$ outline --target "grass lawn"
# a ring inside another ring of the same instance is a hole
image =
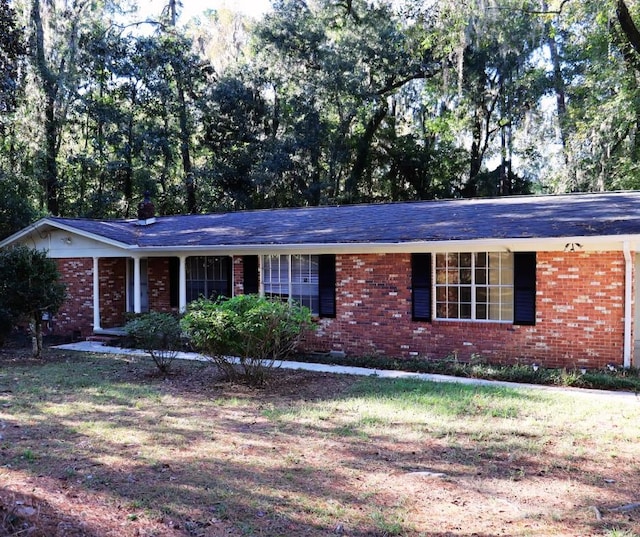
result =
[[[0,355],[0,534],[56,537],[95,536],[412,536],[584,536],[633,537],[640,531],[640,481],[640,398],[631,396],[572,394],[481,388],[406,380],[384,380],[282,370],[264,389],[256,390],[219,381],[211,365],[178,362],[168,379],[157,376],[151,359],[53,352],[40,364],[4,349]]]

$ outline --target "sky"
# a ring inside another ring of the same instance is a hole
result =
[[[219,9],[223,7],[234,11],[238,11],[251,16],[258,18],[270,9],[271,4],[270,0],[182,0],[182,7],[181,22],[184,23],[191,18],[200,14],[207,9]],[[166,0],[150,0],[154,10],[160,11],[162,6],[166,4]],[[140,6],[147,2],[140,2]]]

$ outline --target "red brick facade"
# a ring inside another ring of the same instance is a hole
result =
[[[338,350],[361,355],[381,354],[397,357],[420,356],[433,359],[455,356],[465,361],[476,355],[490,362],[539,362],[549,366],[569,366],[602,367],[609,363],[621,364],[624,333],[624,259],[622,253],[555,253],[539,252],[537,256],[537,309],[535,326],[516,326],[510,323],[455,321],[416,322],[411,320],[411,259],[409,254],[338,255],[336,261],[337,290],[337,319],[320,319],[317,331],[305,340],[308,350]]]
[[[57,259],[57,265],[62,279],[67,285],[66,293],[67,297],[63,306],[59,312],[54,318],[52,325],[53,331],[55,333],[85,337],[91,334],[93,319],[93,260],[89,258],[81,258],[77,259]]]
[[[538,362],[547,366],[602,367],[609,363],[623,364],[625,262],[622,252],[571,253],[538,252],[537,257],[536,325],[518,326],[509,323],[456,321],[413,322],[411,314],[411,254],[336,255],[336,319],[319,319],[318,330],[305,339],[306,350],[340,350],[352,355],[382,354],[395,357],[423,356],[432,360],[454,355],[463,361],[477,355],[490,362]],[[58,262],[68,288],[69,299],[56,319],[57,332],[64,333],[80,330],[84,337],[92,328],[92,259],[65,259]],[[126,258],[100,259],[100,287],[101,323],[103,328],[123,326],[126,307]],[[150,310],[171,311],[169,258],[148,258],[148,285]],[[233,263],[233,287],[235,295],[243,292],[243,257],[235,257]]]
[[[101,311],[100,322],[102,328],[112,328],[121,327],[125,325],[127,272],[127,258],[104,258],[99,260],[99,267],[100,307]]]
[[[170,272],[170,258],[148,258],[148,285],[149,307],[150,311],[169,312],[178,309],[171,306]]]
[[[233,258],[233,292],[234,296],[244,293],[244,265],[242,256],[238,256]]]

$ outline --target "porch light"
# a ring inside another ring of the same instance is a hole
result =
[[[582,245],[579,243],[575,243],[571,242],[566,244],[564,250],[566,252],[574,252],[578,250],[582,249]]]
[[[72,243],[72,240],[70,236],[68,236],[60,239],[64,244],[69,245]]]

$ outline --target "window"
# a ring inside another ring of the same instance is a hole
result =
[[[187,301],[189,302],[197,299],[201,296],[207,298],[216,298],[219,296],[231,296],[231,258],[224,256],[215,257],[207,256],[198,256],[186,258],[186,281]]]
[[[477,253],[435,253],[435,294],[436,319],[459,319],[505,321],[513,321],[513,284],[514,280],[513,255],[505,252],[481,252]]]
[[[263,288],[265,296],[280,299],[286,301],[295,301],[302,305],[308,307],[314,314],[319,314],[319,255],[266,255],[263,259],[262,271],[263,275]]]

